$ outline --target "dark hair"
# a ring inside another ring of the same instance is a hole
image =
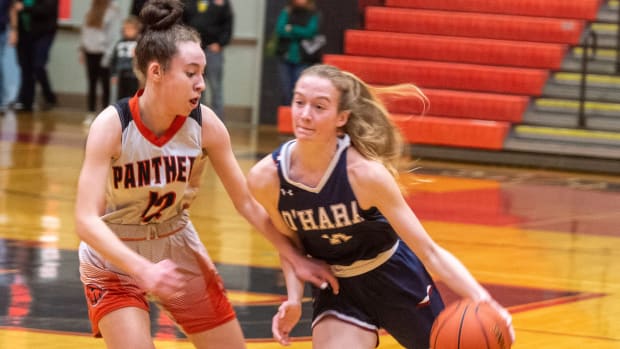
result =
[[[89,10],[86,14],[85,23],[86,26],[94,28],[103,28],[104,23],[103,23],[107,8],[110,6],[110,0],[92,0],[91,6]]]
[[[307,0],[307,2],[303,8],[309,11],[315,11],[316,9],[315,1],[313,0]],[[290,9],[296,8],[295,2],[297,1],[295,0],[289,0],[288,3],[287,7]]]
[[[177,52],[177,43],[190,41],[200,44],[200,35],[193,29],[180,23],[183,13],[183,4],[178,0],[150,0],[145,3],[140,12],[140,17],[145,29],[138,40],[135,52],[135,69],[139,78],[144,82],[148,65],[151,61],[156,61],[162,66],[164,70],[167,69],[172,58]]]

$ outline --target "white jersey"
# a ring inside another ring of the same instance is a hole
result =
[[[115,104],[122,126],[122,146],[120,156],[112,162],[107,181],[105,215],[103,219],[106,223],[119,224],[151,224],[164,222],[180,214],[188,207],[195,197],[206,158],[202,148],[201,130],[202,124],[200,106],[191,112],[189,116],[178,116],[164,135],[157,137],[141,121],[138,103],[138,94],[130,99],[123,99]]]

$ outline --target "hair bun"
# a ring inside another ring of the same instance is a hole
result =
[[[183,6],[179,0],[148,0],[145,4],[140,12],[140,17],[146,28],[146,30],[166,30],[179,22],[183,14]]]

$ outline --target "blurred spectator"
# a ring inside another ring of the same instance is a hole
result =
[[[42,110],[49,109],[57,104],[57,98],[51,87],[46,68],[49,57],[49,52],[54,40],[57,29],[58,7],[58,0],[17,0],[12,9],[12,15],[16,15],[18,24],[17,41],[17,50],[18,60],[21,71],[21,81],[18,99],[14,105],[15,110],[32,111],[35,97],[35,82],[39,83],[45,100],[41,106]]]
[[[122,37],[116,44],[113,51],[110,66],[112,78],[112,82],[117,84],[117,94],[116,99],[120,99],[133,96],[139,87],[139,82],[133,68],[133,62],[136,44],[142,28],[142,23],[138,17],[131,15],[123,21],[122,33]]]
[[[100,84],[102,88],[100,110],[106,107],[110,102],[110,70],[109,66],[115,43],[118,41],[120,34],[120,19],[121,17],[120,10],[116,3],[110,0],[92,0],[91,5],[85,16],[84,23],[81,29],[80,54],[80,62],[85,63],[88,82],[87,105],[88,111],[84,120],[84,125],[89,125],[94,118],[98,110],[96,101],[97,93],[97,85]]]
[[[230,43],[232,36],[233,22],[234,14],[229,0],[185,0],[184,22],[198,31],[201,37],[202,45],[207,58],[206,77],[208,85],[208,92],[210,96],[207,103],[221,119],[224,119],[223,100],[223,67],[224,63],[223,48]]]
[[[16,23],[10,24],[9,16],[13,0],[0,0],[0,114],[5,111],[7,102],[5,99],[7,88],[6,89],[7,84],[5,80],[4,71],[4,65],[5,49],[9,41],[8,35],[13,35],[16,29],[14,26]]]
[[[317,10],[313,0],[289,0],[287,5],[281,11],[276,24],[276,33],[278,37],[276,52],[278,59],[278,70],[281,87],[281,105],[290,105],[295,84],[301,73],[307,67],[320,61],[320,49],[325,43],[325,36],[319,36],[320,14]]]

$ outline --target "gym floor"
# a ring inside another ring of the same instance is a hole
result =
[[[458,257],[512,314],[518,340],[512,348],[569,348],[610,349],[620,347],[620,209],[620,177],[426,161],[422,159],[412,164],[417,170],[401,177],[409,189],[408,201],[433,238]],[[0,349],[104,348],[103,340],[91,337],[84,297],[79,279],[77,253],[78,239],[74,231],[73,212],[76,182],[81,164],[86,133],[82,123],[83,111],[56,109],[52,111],[27,114],[8,113],[0,117]],[[225,281],[248,342],[248,348],[280,348],[271,338],[271,318],[286,294],[276,252],[267,241],[237,214],[214,172],[210,168],[204,175],[202,189],[191,210],[194,223]],[[271,127],[253,127],[231,124],[229,128],[238,160],[245,172],[257,160],[285,139]],[[158,348],[192,348],[190,344],[165,315],[155,309],[152,313],[152,329]],[[302,320],[294,333],[296,339],[291,348],[310,348],[308,299]],[[401,348],[388,334],[382,332],[379,349]],[[456,298],[439,283],[448,304]]]

